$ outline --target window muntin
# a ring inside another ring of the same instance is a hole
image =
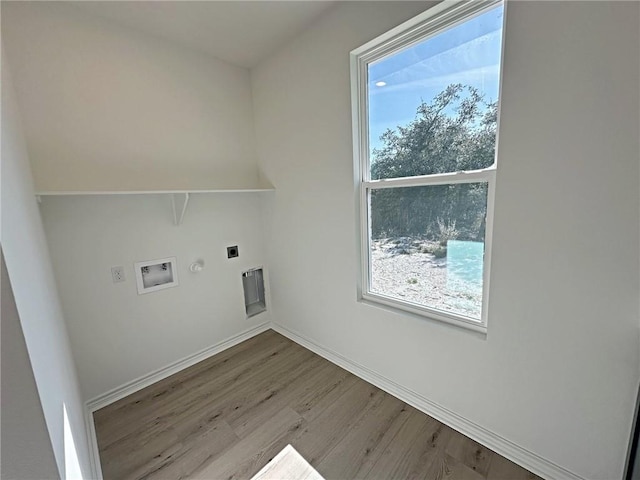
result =
[[[500,71],[504,6],[500,1],[483,2],[446,2],[352,53],[352,77],[354,84],[354,126],[356,159],[359,168],[362,266],[360,297],[430,317],[484,331],[486,322],[495,166]]]

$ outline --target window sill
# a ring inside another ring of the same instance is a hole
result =
[[[359,299],[360,303],[387,310],[397,314],[408,315],[424,320],[446,324],[480,334],[485,338],[487,333],[487,328],[486,324],[453,314],[448,314],[423,307],[380,295],[369,293],[363,293]]]

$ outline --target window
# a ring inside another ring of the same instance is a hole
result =
[[[360,204],[361,275],[359,294],[362,299],[480,331],[486,331],[489,270],[495,180],[504,4],[499,1],[477,2],[445,2],[356,50],[351,54],[354,131],[354,147]]]

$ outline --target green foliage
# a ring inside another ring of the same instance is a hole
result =
[[[417,108],[416,118],[406,126],[400,126],[394,130],[387,130],[381,137],[384,146],[372,151],[371,179],[381,179],[433,174],[487,168],[494,163],[497,115],[497,103],[486,103],[476,89],[458,84],[451,84],[428,104],[424,102]],[[371,203],[372,231],[374,238],[419,235],[446,243],[447,239],[484,240],[484,218],[486,214],[486,183],[468,184],[441,185],[374,190],[372,194]]]

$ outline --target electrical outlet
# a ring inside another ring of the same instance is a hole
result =
[[[115,283],[123,282],[126,280],[123,266],[115,266],[111,268],[112,279],[114,284]]]

